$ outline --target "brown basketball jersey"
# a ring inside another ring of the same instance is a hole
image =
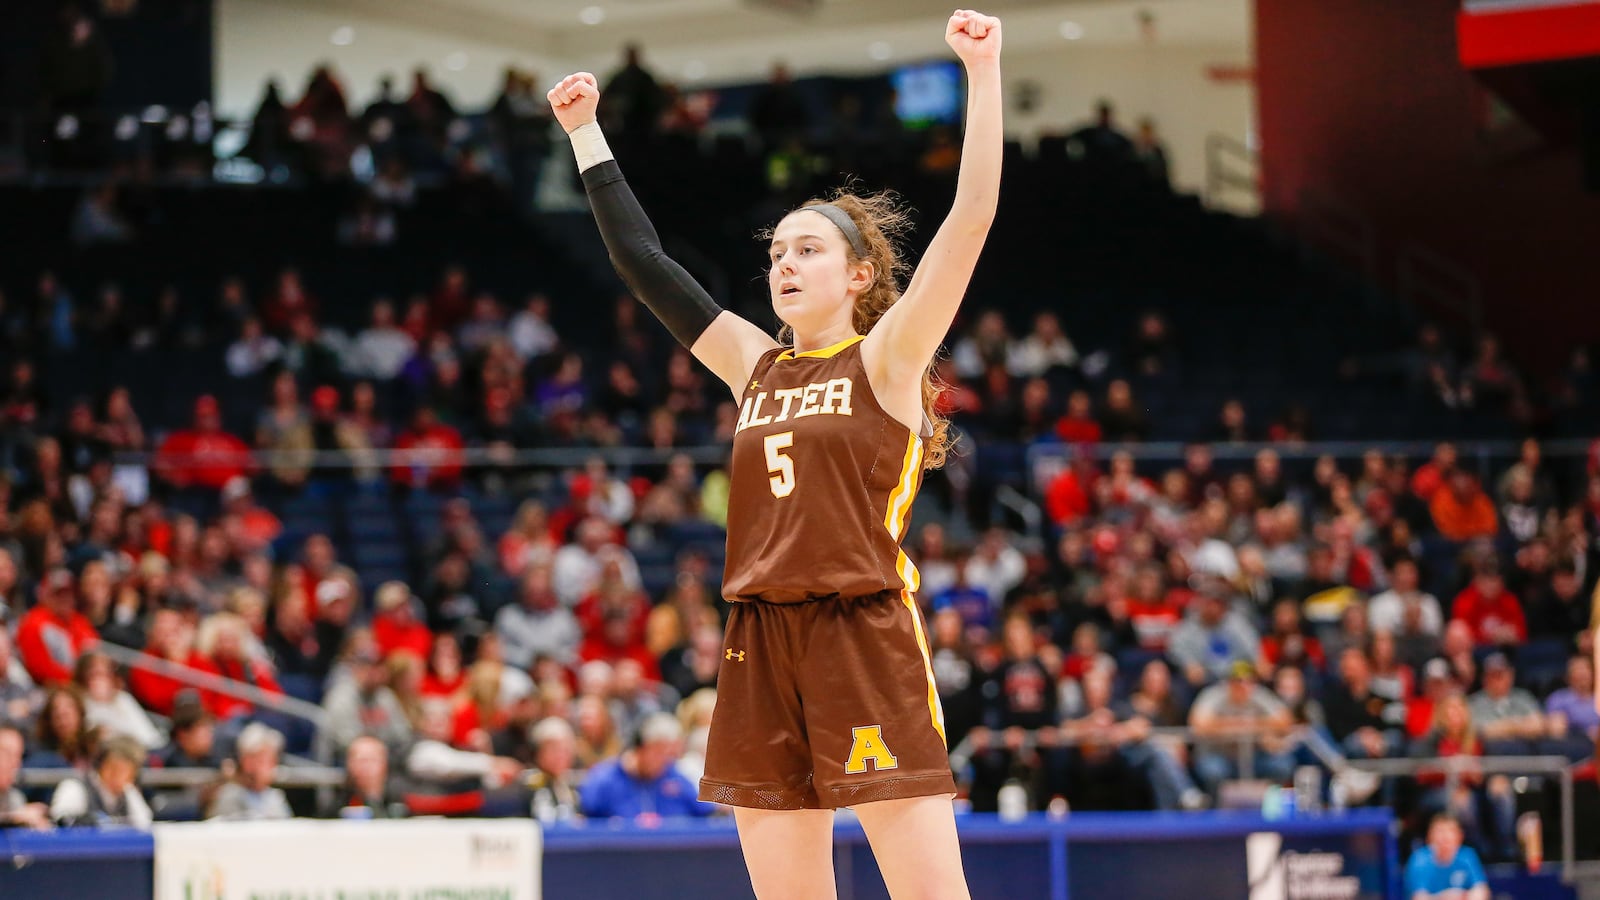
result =
[[[733,444],[728,521],[728,548],[723,591],[727,599],[790,603],[835,596],[858,597],[886,591],[917,590],[917,571],[899,547],[922,476],[923,440],[881,409],[871,390],[861,358],[860,335],[826,348],[798,353],[775,349],[761,357],[742,395],[740,416]]]

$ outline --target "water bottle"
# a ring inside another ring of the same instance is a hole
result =
[[[1343,774],[1335,774],[1330,782],[1329,789],[1329,811],[1336,814],[1342,813],[1346,810],[1348,803],[1348,786]]]
[[[1305,765],[1297,768],[1294,773],[1294,794],[1298,810],[1303,813],[1314,814],[1321,811],[1322,773],[1320,768],[1310,765]]]
[[[1028,810],[1028,800],[1027,791],[1018,780],[1013,779],[1006,782],[1004,786],[998,791],[998,812],[1002,821],[1013,822],[1026,818]]]

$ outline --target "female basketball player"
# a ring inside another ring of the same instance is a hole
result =
[[[590,73],[571,74],[548,93],[556,117],[570,136],[596,220],[616,268],[635,293],[740,399],[741,414],[733,449],[725,597],[733,601],[700,798],[733,806],[755,893],[762,899],[835,897],[832,863],[832,810],[851,806],[863,824],[891,894],[898,898],[967,898],[951,802],[954,789],[924,629],[914,597],[919,574],[899,547],[923,469],[941,465],[948,446],[946,424],[933,415],[930,364],[957,311],[995,213],[1002,158],[1001,22],[970,10],[957,10],[949,19],[945,37],[966,68],[970,92],[956,200],[902,295],[898,288],[895,237],[907,223],[886,198],[847,195],[806,204],[783,218],[770,235],[769,291],[787,346],[716,304],[661,248],[657,235],[631,193],[595,122],[599,91]]]

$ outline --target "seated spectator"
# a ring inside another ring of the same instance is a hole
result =
[[[987,591],[968,582],[965,560],[955,567],[955,581],[944,590],[930,594],[931,600],[930,608],[935,614],[948,610],[959,614],[964,630],[984,639],[993,632],[996,608]]]
[[[452,711],[453,719],[451,743],[455,747],[489,753],[493,751],[493,736],[504,731],[507,721],[507,709],[510,700],[502,695],[502,665],[481,658],[468,669],[465,686]]]
[[[1450,693],[1437,703],[1433,727],[1426,736],[1413,744],[1410,756],[1433,759],[1454,766],[1454,779],[1449,779],[1443,771],[1419,771],[1417,782],[1424,792],[1420,805],[1423,810],[1449,812],[1459,820],[1472,841],[1496,856],[1511,858],[1514,854],[1513,837],[1517,803],[1506,775],[1486,776],[1476,764],[1462,762],[1459,757],[1478,757],[1485,754],[1467,699],[1458,693]],[[1486,804],[1491,817],[1484,828],[1478,812],[1480,804]]]
[[[248,725],[241,731],[236,742],[237,777],[219,787],[205,815],[210,819],[239,820],[272,820],[293,818],[283,790],[272,786],[284,742],[282,734],[267,726],[257,722]]]
[[[430,702],[425,705],[417,740],[406,752],[406,773],[415,781],[438,788],[460,787],[464,784],[474,787],[497,788],[513,781],[523,768],[517,760],[479,751],[458,749],[451,746],[454,727],[454,716],[449,705],[437,702]]]
[[[577,698],[575,720],[577,736],[576,750],[578,763],[585,770],[604,760],[615,756],[622,751],[622,742],[606,699],[599,693],[587,692]],[[608,684],[610,679],[609,667],[605,666],[605,678]],[[592,671],[591,666],[605,664],[587,664],[583,669]]]
[[[95,754],[93,768],[86,774],[64,780],[57,787],[49,804],[49,815],[58,825],[97,827],[118,825],[147,831],[152,825],[153,815],[136,783],[146,752],[136,741],[123,737],[108,740]]]
[[[370,315],[370,324],[357,335],[346,368],[354,376],[384,382],[394,379],[416,352],[417,342],[410,334],[398,327],[393,303],[387,299],[379,299],[373,303]]]
[[[43,693],[35,684],[22,663],[14,659],[12,652],[12,640],[10,632],[5,627],[0,627],[0,719],[25,728],[31,725],[44,699]]]
[[[1431,503],[1434,497],[1446,484],[1456,470],[1458,459],[1457,449],[1453,443],[1441,442],[1436,447],[1430,460],[1418,467],[1412,475],[1409,485],[1411,493],[1426,503]]]
[[[1268,689],[1257,682],[1254,666],[1245,658],[1232,663],[1226,681],[1206,687],[1196,698],[1190,712],[1189,723],[1199,741],[1195,748],[1194,768],[1202,784],[1214,795],[1224,780],[1238,777],[1238,741],[1243,740],[1253,745],[1254,769],[1256,777],[1282,784],[1288,783],[1295,766],[1295,755],[1285,737],[1293,721],[1288,708]]]
[[[689,640],[682,645],[670,649],[662,656],[661,669],[663,682],[686,697],[703,688],[714,688],[724,655],[723,631],[719,624],[704,622],[693,628]]]
[[[74,684],[84,698],[87,723],[105,737],[124,735],[137,741],[148,751],[154,751],[167,741],[138,702],[124,689],[115,664],[109,657],[91,652],[79,658],[75,671]]]
[[[76,580],[68,569],[61,568],[49,572],[40,582],[37,592],[37,605],[23,616],[17,627],[17,651],[33,682],[46,686],[69,684],[72,680],[74,668],[80,655],[98,640],[98,636],[86,617],[76,610]]]
[[[1255,631],[1239,612],[1230,609],[1226,586],[1214,579],[1202,579],[1189,616],[1174,630],[1168,645],[1168,656],[1190,684],[1197,687],[1230,677],[1236,671],[1235,660],[1254,660],[1261,646]]]
[[[1464,622],[1471,630],[1475,642],[1479,647],[1519,645],[1527,641],[1527,625],[1519,599],[1507,590],[1497,562],[1490,558],[1481,563],[1477,574],[1472,581],[1452,602],[1452,619]]]
[[[1377,630],[1372,633],[1367,654],[1371,667],[1371,676],[1373,692],[1392,701],[1403,701],[1411,696],[1415,689],[1415,669],[1400,658],[1398,643],[1388,631]]]
[[[1318,639],[1305,633],[1301,619],[1299,603],[1292,598],[1283,598],[1273,605],[1270,630],[1261,640],[1260,657],[1269,672],[1285,666],[1319,672],[1325,668],[1324,650]]]
[[[83,698],[72,686],[54,688],[49,692],[36,724],[36,739],[32,745],[27,763],[30,768],[87,768],[98,744],[98,735],[88,724]]]
[[[1429,506],[1434,525],[1443,537],[1460,542],[1481,538],[1493,538],[1497,531],[1498,521],[1493,502],[1470,473],[1460,469],[1450,472],[1447,486],[1433,493]]]
[[[549,517],[543,504],[535,500],[526,500],[519,506],[512,526],[499,540],[497,549],[502,571],[508,576],[519,577],[532,565],[539,563],[550,564],[560,544],[554,537]]]
[[[648,822],[673,818],[710,816],[715,810],[713,804],[698,801],[696,787],[674,766],[681,751],[683,728],[675,717],[667,713],[657,713],[646,718],[640,727],[636,741],[618,757],[601,762],[589,771],[581,787],[582,811],[586,817],[598,819],[617,818]]]
[[[557,350],[560,345],[560,338],[550,323],[550,299],[542,293],[535,293],[528,296],[524,308],[510,318],[508,333],[513,347],[519,357],[526,362],[545,356]]]
[[[1128,795],[1139,793],[1134,785],[1121,781],[1130,775],[1147,785],[1158,809],[1194,809],[1204,805],[1204,797],[1183,766],[1165,744],[1151,740],[1151,721],[1136,713],[1131,707],[1112,704],[1112,673],[1105,669],[1091,669],[1082,676],[1083,707],[1080,715],[1061,724],[1061,735],[1072,746],[1065,753],[1072,776],[1067,779],[1065,795],[1078,808],[1128,808]],[[1101,802],[1091,806],[1084,802],[1097,794]],[[1113,795],[1103,793],[1108,786],[1115,788]]]
[[[241,321],[238,338],[226,349],[225,360],[229,374],[236,378],[248,378],[259,374],[281,359],[283,354],[283,345],[277,338],[265,333],[260,320],[252,316]]]
[[[421,405],[413,415],[410,428],[400,434],[395,442],[398,464],[390,470],[391,478],[400,486],[413,489],[426,489],[443,492],[459,487],[463,472],[460,451],[465,447],[460,431],[441,421],[431,406]]]
[[[419,659],[427,657],[433,643],[433,634],[417,615],[417,602],[406,583],[391,580],[379,586],[374,596],[375,614],[372,621],[373,636],[380,654],[384,658],[399,650],[412,651]]]
[[[1547,718],[1553,722],[1565,718],[1568,736],[1582,736],[1593,742],[1600,740],[1600,708],[1596,707],[1594,663],[1590,656],[1576,655],[1569,659],[1567,667],[1566,686],[1552,693],[1546,700],[1545,710]]]
[[[402,794],[389,771],[389,752],[382,740],[371,736],[361,736],[351,743],[346,753],[345,766],[347,777],[344,787],[333,795],[333,800],[322,807],[319,814],[323,818],[366,819],[391,819],[408,817],[409,813]]]
[[[151,467],[154,472],[174,486],[180,488],[194,487],[217,492],[233,477],[248,474],[252,466],[249,447],[244,441],[222,429],[220,407],[215,397],[206,394],[195,401],[193,428],[172,432],[158,449]]]
[[[1439,601],[1432,595],[1419,589],[1419,576],[1417,563],[1409,557],[1402,557],[1391,565],[1389,589],[1371,598],[1368,605],[1369,626],[1375,631],[1381,630],[1396,634],[1404,633],[1403,624],[1411,607],[1417,607],[1418,630],[1422,633],[1438,636],[1442,633],[1443,619]]]
[[[1109,383],[1104,404],[1099,415],[1099,422],[1103,436],[1108,442],[1142,442],[1148,436],[1149,424],[1139,406],[1134,399],[1131,388],[1127,381],[1119,379]]]
[[[576,661],[582,633],[573,612],[561,604],[553,588],[551,567],[547,564],[533,564],[526,569],[520,579],[517,603],[502,608],[496,615],[495,632],[499,635],[508,665],[525,670],[531,666],[536,658],[547,657],[569,665]]]
[[[1405,730],[1408,737],[1414,739],[1423,737],[1433,728],[1437,706],[1445,697],[1461,691],[1461,686],[1454,680],[1450,665],[1444,658],[1429,659],[1423,668],[1423,677],[1418,693],[1406,700],[1406,721]]]
[[[1490,900],[1490,892],[1483,867],[1476,852],[1472,848],[1463,846],[1464,834],[1461,823],[1450,812],[1439,812],[1429,822],[1426,844],[1414,851],[1406,866],[1404,876],[1404,896],[1409,900]]]
[[[223,678],[250,686],[267,694],[281,696],[283,692],[266,660],[252,655],[250,646],[255,643],[245,620],[233,613],[219,612],[207,617],[202,623],[197,641],[197,650],[204,661],[204,670]],[[250,701],[210,691],[206,702],[220,721],[249,716],[255,711],[255,705]]]
[[[26,749],[25,735],[18,725],[0,721],[0,829],[19,827],[43,830],[50,828],[51,824],[48,807],[41,803],[30,803],[16,786]]]
[[[170,742],[152,755],[152,763],[163,768],[187,768],[220,769],[225,759],[216,744],[215,719],[196,698],[178,704],[172,718]]]
[[[1556,638],[1575,643],[1578,636],[1588,632],[1591,622],[1591,605],[1583,594],[1583,579],[1573,562],[1564,560],[1556,564],[1551,572],[1548,584],[1537,588],[1525,598],[1529,632],[1536,638]]]
[[[1011,374],[1020,378],[1040,377],[1057,370],[1075,369],[1079,362],[1079,354],[1063,330],[1055,313],[1043,310],[1035,315],[1033,330],[1013,346],[1007,356],[1007,367]]]
[[[1398,717],[1397,699],[1380,696],[1373,690],[1370,661],[1362,650],[1352,647],[1344,649],[1339,659],[1339,679],[1326,687],[1321,703],[1329,732],[1339,742],[1347,756],[1360,759],[1375,759],[1387,757],[1399,751],[1402,745],[1401,733],[1393,720]]]
[[[543,825],[581,818],[581,800],[574,769],[576,754],[576,737],[571,725],[562,718],[551,716],[540,721],[533,727],[531,735],[535,745],[534,768],[527,773],[526,784],[532,792],[531,815]]]
[[[348,673],[329,688],[323,703],[327,718],[319,736],[340,756],[358,736],[371,735],[377,737],[393,750],[398,751],[409,743],[412,735],[407,715],[387,682],[388,673],[373,650],[359,645],[353,640],[344,661]]]
[[[1543,709],[1530,692],[1515,686],[1515,671],[1506,655],[1495,651],[1483,661],[1483,689],[1471,696],[1469,703],[1473,719],[1477,724],[1489,755],[1564,755],[1577,761],[1593,753],[1593,743],[1586,736],[1569,734],[1569,723],[1562,712],[1546,716]]]

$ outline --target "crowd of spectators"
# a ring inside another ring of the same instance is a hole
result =
[[[516,450],[534,446],[675,448],[729,442],[736,410],[685,355],[619,297],[609,346],[569,347],[551,324],[549,298],[535,294],[513,315],[453,266],[430,293],[372,304],[368,326],[351,334],[322,326],[323,305],[290,268],[257,296],[230,279],[215,312],[238,331],[224,352],[229,376],[263,386],[260,407],[228,410],[204,394],[188,427],[147,433],[126,389],[54,405],[27,359],[15,355],[7,397],[0,555],[0,699],[32,766],[79,771],[51,800],[48,818],[261,817],[292,811],[270,783],[285,744],[350,768],[349,803],[384,816],[408,810],[533,812],[541,816],[704,814],[692,783],[721,655],[718,577],[704,553],[684,554],[667,590],[647,592],[630,548],[682,523],[725,522],[726,473],[683,456],[617,471],[598,459],[559,474],[559,489],[524,503],[506,532],[485,534],[470,498],[446,502],[416,579],[377,583],[343,562],[331,532],[287,538],[277,501],[302,496],[504,493],[520,484]],[[1149,423],[1130,386],[1180,365],[1180,343],[1160,314],[1142,316],[1126,347],[1079,351],[1048,311],[1018,340],[998,311],[978,311],[943,363],[946,409],[973,440],[1064,444],[1069,462],[1035,485],[1047,526],[1024,534],[938,504],[912,538],[952,745],[965,748],[964,784],[974,809],[993,809],[1006,783],[1024,784],[1036,806],[1197,808],[1212,803],[1239,771],[1239,735],[1254,735],[1253,773],[1281,782],[1319,760],[1300,735],[1307,729],[1348,757],[1592,752],[1597,723],[1587,654],[1600,490],[1596,458],[1559,468],[1529,438],[1516,462],[1486,483],[1447,442],[1421,462],[1370,451],[1349,468],[1329,456],[1299,472],[1268,446],[1242,467],[1217,462],[1212,446],[1264,440],[1286,449],[1305,436],[1288,420],[1256,431],[1236,400],[1171,468],[1094,452],[1101,443],[1138,442]],[[35,336],[59,345],[178,340],[207,321],[139,322],[109,290],[94,313],[78,316],[64,287],[47,274],[8,332],[19,349]],[[1425,776],[1410,795],[1356,789],[1353,794],[1453,812],[1489,859],[1510,854],[1510,781],[1492,776],[1453,794]],[[322,704],[327,719],[315,735],[281,711],[144,668],[122,669],[96,650],[98,640],[139,649],[179,667]],[[146,805],[129,786],[139,765],[217,770],[217,783],[158,791]],[[335,453],[343,464],[313,468],[294,451]],[[37,821],[38,807],[15,803],[17,821]],[[1160,731],[1188,725],[1198,744]],[[118,454],[151,451],[147,467]],[[223,421],[253,415],[235,435]]]

